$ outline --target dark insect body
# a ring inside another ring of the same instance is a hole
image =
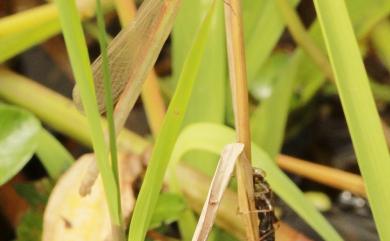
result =
[[[274,213],[273,200],[273,193],[269,185],[264,178],[264,172],[258,169],[254,169],[253,174],[254,191],[255,201],[255,206],[258,213],[258,217],[260,221],[259,227],[260,241],[275,241],[275,231],[274,224],[278,221]]]

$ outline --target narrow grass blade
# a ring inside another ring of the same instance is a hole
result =
[[[246,59],[248,75],[248,83],[255,78],[257,73],[271,53],[284,29],[284,23],[283,19],[280,15],[275,0],[261,0],[265,2],[261,14],[254,13],[259,16],[255,25],[252,32],[246,34],[248,35],[245,42],[247,51],[246,52]],[[294,6],[298,4],[300,0],[292,0],[292,3]]]
[[[110,152],[111,162],[112,171],[115,179],[116,185],[119,190],[120,186],[119,179],[118,162],[118,158],[116,138],[116,132],[114,122],[114,118],[113,109],[114,107],[112,93],[112,86],[111,75],[109,67],[109,63],[107,45],[107,40],[103,12],[101,0],[96,0],[96,13],[99,31],[99,42],[102,59],[103,78],[104,92],[104,101],[107,111],[106,116],[108,124],[108,139]],[[120,217],[120,228],[117,233],[124,238],[125,236],[123,230],[123,221]],[[117,206],[121,207],[121,194],[118,190],[116,199],[118,202]],[[120,207],[118,210],[119,214],[118,215],[122,217],[122,210]]]
[[[120,216],[118,195],[119,189],[116,184],[114,176],[109,163],[107,147],[105,145],[104,137],[97,105],[92,75],[92,71],[90,67],[88,53],[82,29],[79,15],[74,1],[62,0],[55,0],[59,10],[60,20],[64,35],[67,48],[75,78],[79,87],[92,138],[92,142],[94,149],[100,172],[102,176],[103,183],[111,218],[114,226],[120,226],[122,217]]]
[[[254,142],[259,145],[272,156],[279,151],[282,144],[286,122],[289,110],[294,109],[308,102],[323,84],[325,81],[324,75],[305,53],[299,47],[294,53],[286,67],[288,74],[281,73],[278,81],[285,82],[286,86],[280,85],[275,89],[270,98],[263,102],[255,110],[251,119],[251,124]],[[390,5],[384,1],[380,0],[380,8],[371,2],[363,1],[349,1],[349,6],[354,6],[354,2],[362,8],[354,8],[350,15],[353,17],[356,32],[360,38],[366,33],[367,29],[372,28],[374,22],[383,17]],[[324,48],[318,23],[317,21],[311,28],[310,35],[321,48]],[[291,97],[297,85],[301,88],[299,102],[289,102],[290,98],[286,98],[287,95]],[[384,89],[379,90],[373,86],[378,96],[383,95]],[[294,75],[296,80],[292,88],[290,85],[294,80]]]
[[[66,171],[75,161],[73,157],[57,139],[45,129],[42,129],[39,134],[39,139],[38,143],[39,143],[37,148],[36,153],[38,157],[47,171],[50,177],[54,179],[58,179],[62,173]]]
[[[390,158],[378,114],[370,88],[366,72],[360,54],[358,45],[352,27],[344,1],[315,0],[315,6],[323,33],[333,69],[336,79],[336,83],[349,129],[361,172],[366,184],[368,196],[371,206],[379,234],[382,240],[390,240],[390,229],[388,229],[388,221],[390,217],[390,210],[385,208],[390,201],[390,197],[388,175],[390,172]]]
[[[343,240],[326,220],[304,196],[302,192],[298,188],[277,166],[275,162],[261,149],[257,145],[252,144],[253,165],[264,170],[265,172],[270,174],[266,178],[271,187],[280,198],[281,198],[299,215],[323,238],[330,241]],[[225,126],[208,123],[198,123],[190,126],[185,129],[178,138],[171,160],[172,165],[177,164],[184,154],[189,151],[195,149],[199,149],[218,154],[225,145],[234,141],[235,137],[234,130]]]
[[[346,0],[347,5],[356,36],[359,40],[363,39],[380,21],[388,16],[390,12],[390,1],[386,0],[369,1],[363,0]],[[299,84],[300,92],[299,104],[295,104],[295,107],[301,106],[308,102],[322,86],[326,80],[323,75],[310,59],[309,56],[305,55],[301,49],[297,49],[294,54],[299,54],[301,59],[299,65],[297,75],[298,80],[301,80]],[[310,35],[321,49],[325,49],[325,47],[319,25],[317,20],[315,21],[310,28]]]
[[[144,240],[147,229],[150,222],[153,210],[156,204],[157,197],[161,188],[163,179],[171,154],[173,148],[180,131],[183,120],[191,94],[192,88],[197,75],[209,32],[212,17],[215,11],[215,1],[214,1],[199,31],[187,58],[184,64],[177,88],[170,104],[159,135],[158,135],[144,180],[143,184],[136,203],[130,226],[129,237],[128,241],[139,241]]]
[[[383,63],[390,72],[390,45],[388,42],[390,38],[390,21],[388,20],[384,20],[376,26],[372,32],[371,39],[373,46]]]

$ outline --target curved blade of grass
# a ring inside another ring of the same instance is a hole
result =
[[[257,145],[252,144],[253,165],[264,170],[268,174],[266,178],[274,191],[296,212],[315,230],[326,240],[343,240],[326,220],[304,196],[295,184],[280,170],[272,159],[261,149]],[[195,149],[199,149],[218,154],[226,144],[234,142],[235,138],[235,133],[232,129],[222,125],[207,123],[198,123],[190,126],[183,130],[177,141],[172,155],[171,162],[173,166],[179,161],[186,152]]]
[[[177,88],[169,106],[160,133],[157,138],[148,167],[135,207],[130,226],[128,241],[139,241],[144,240],[147,229],[151,220],[152,212],[156,204],[157,198],[162,185],[163,179],[171,154],[173,148],[180,131],[183,120],[191,94],[192,88],[197,75],[202,58],[204,52],[213,14],[215,9],[215,0],[201,26],[184,64]]]
[[[379,234],[382,240],[390,240],[390,230],[388,227],[388,221],[390,217],[390,210],[386,208],[390,200],[390,194],[388,187],[390,183],[388,177],[390,170],[390,159],[379,117],[370,88],[366,72],[360,54],[358,45],[352,27],[344,1],[315,0],[315,6],[324,36],[333,71],[334,71],[336,79],[336,83],[349,129],[361,172],[365,182],[369,199]]]
[[[50,177],[54,179],[58,179],[64,171],[66,171],[75,161],[73,157],[65,148],[51,133],[44,129],[42,129],[39,134],[38,141],[38,146],[36,152],[37,155],[47,171]]]
[[[74,1],[64,0],[55,0],[58,7],[60,20],[64,35],[65,41],[76,81],[80,89],[83,104],[91,134],[92,142],[101,175],[102,175],[103,184],[112,221],[114,226],[120,226],[121,221],[119,201],[117,199],[119,190],[109,163],[108,156],[108,151],[104,141],[104,137],[99,115],[92,76],[92,71],[90,67],[90,63],[84,37],[78,12]]]

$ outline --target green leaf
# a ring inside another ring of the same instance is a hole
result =
[[[343,240],[327,221],[305,197],[295,184],[282,172],[271,158],[261,149],[252,142],[252,147],[253,165],[264,170],[267,174],[266,178],[269,183],[277,195],[282,199],[315,230],[326,240],[336,241],[337,240]],[[177,141],[171,160],[171,165],[175,166],[186,152],[195,149],[199,149],[218,154],[226,144],[235,142],[235,133],[233,129],[220,125],[208,123],[198,123],[190,126],[183,130]]]
[[[380,59],[381,59],[383,63],[390,72],[390,46],[388,42],[390,38],[390,21],[388,20],[383,20],[382,22],[375,27],[372,33],[371,38],[373,46]]]
[[[103,131],[101,124],[100,115],[98,110],[92,73],[88,52],[80,20],[80,16],[77,10],[75,1],[61,0],[55,1],[59,10],[59,16],[68,53],[77,84],[79,88],[82,99],[83,106],[87,119],[92,141],[93,148],[95,153],[96,159],[102,179],[108,205],[110,216],[114,225],[120,226],[122,219],[120,215],[120,207],[118,198],[119,194],[119,188],[115,182],[115,178],[109,163],[108,154],[108,149],[105,143]]]
[[[152,211],[156,205],[158,195],[162,185],[165,172],[174,146],[177,138],[180,132],[181,127],[191,94],[193,85],[196,78],[205,48],[213,14],[215,13],[215,0],[201,26],[184,64],[175,93],[171,101],[162,125],[162,128],[157,138],[141,189],[135,207],[130,226],[129,237],[129,241],[134,240],[139,241],[144,240],[148,226],[151,220]]]
[[[359,0],[346,0],[346,3],[349,10],[349,14],[352,21],[355,33],[358,39],[364,38],[369,31],[382,19],[386,18],[390,12],[390,1],[386,0],[377,0],[373,1]],[[326,80],[323,75],[307,55],[305,55],[301,49],[297,49],[293,55],[300,55],[300,62],[298,67],[297,79],[301,81],[299,85],[300,93],[299,103],[294,103],[294,107],[302,106],[310,100],[325,82]],[[319,24],[317,20],[313,24],[310,30],[310,34],[313,39],[321,49],[325,49]]]
[[[267,100],[271,96],[274,94],[274,89],[276,84],[280,81],[278,78],[278,74],[281,72],[280,69],[283,69],[288,61],[289,55],[283,52],[276,52],[268,58],[264,65],[256,76],[251,82],[249,86],[249,90],[252,97],[259,101]]]
[[[42,233],[43,215],[41,211],[33,210],[29,210],[23,217],[16,231],[17,238],[16,241],[40,241],[41,239]]]
[[[390,192],[388,187],[390,183],[388,176],[390,172],[390,158],[383,131],[370,87],[357,42],[345,3],[343,1],[321,0],[315,0],[315,6],[324,36],[333,71],[335,73],[336,83],[345,115],[360,169],[365,182],[369,200],[374,217],[381,240],[390,240],[390,230],[388,227],[388,221],[390,218],[390,210],[386,208],[390,200]]]
[[[177,220],[186,208],[186,205],[182,197],[176,194],[170,193],[162,193],[159,197],[155,208],[153,214],[149,228],[152,229],[159,227],[162,224],[168,224],[173,222]]]
[[[38,136],[41,127],[40,123],[31,113],[19,108],[7,105],[0,104],[0,182],[0,186],[6,182],[19,172],[30,159],[34,153],[37,146]]]
[[[324,75],[305,53],[299,47],[292,56],[288,64],[284,67],[285,71],[282,71],[279,76],[279,85],[276,85],[271,97],[258,106],[251,117],[251,124],[253,141],[264,149],[273,159],[280,150],[283,140],[286,123],[289,110],[294,109],[306,103],[312,98],[325,81]],[[355,32],[361,37],[372,27],[374,22],[384,17],[386,12],[390,11],[389,4],[382,0],[377,0],[376,3],[361,0],[357,1],[348,1],[353,9],[351,15],[354,20]],[[312,27],[310,33],[314,41],[322,48],[324,46],[318,23],[317,21]],[[383,99],[387,91],[383,88],[379,89],[377,84],[372,84],[372,87],[378,97]],[[295,80],[299,80],[299,100],[297,101],[291,98],[293,91],[297,88],[293,86]],[[354,2],[362,8],[354,8]],[[261,76],[261,71],[257,76]],[[379,8],[376,4],[380,4]]]
[[[62,173],[68,169],[72,164],[75,161],[73,157],[65,148],[54,136],[44,129],[42,129],[39,134],[38,140],[39,144],[37,148],[36,153],[42,163],[47,171],[50,177],[54,179],[58,179]]]
[[[18,195],[22,197],[28,204],[34,208],[42,209],[43,206],[45,206],[48,200],[49,196],[54,184],[49,181],[49,179],[45,178],[37,181],[26,183],[19,183],[15,184],[14,188]]]
[[[9,35],[0,37],[0,63],[1,63],[27,49],[42,42],[55,35],[60,31],[60,25],[58,20],[54,19],[43,23],[30,29],[26,29],[23,31],[19,32]]]
[[[267,152],[272,159],[275,159],[277,154],[278,154],[283,143],[285,125],[287,121],[290,103],[296,78],[298,59],[295,55],[278,65],[278,74],[275,74],[276,82],[270,91],[272,92],[270,97],[260,103],[260,106],[257,107],[251,117],[251,126],[252,140],[266,152]],[[280,69],[284,69],[284,71],[280,71]]]
[[[225,119],[225,96],[227,79],[225,38],[224,25],[223,2],[218,0],[216,8],[216,13],[211,21],[214,23],[210,26],[210,30],[213,34],[208,37],[205,51],[194,86],[183,124],[183,127],[191,123],[208,121],[207,122],[223,123]],[[202,22],[204,16],[209,8],[212,1],[203,1],[183,0],[181,6],[175,25],[173,33],[172,44],[173,53],[172,57],[173,65],[173,80],[176,82],[186,56],[196,34],[192,29],[198,29]],[[208,153],[196,152],[190,152],[185,158],[190,164],[206,173],[212,173],[215,167],[216,160],[210,162],[206,165],[199,166],[196,160],[203,159],[212,159],[216,158]]]
[[[248,77],[248,84],[252,81],[271,53],[279,39],[284,29],[285,24],[282,17],[279,12],[275,0],[262,0],[260,1],[249,1],[253,4],[255,2],[264,2],[262,3],[257,3],[254,7],[254,9],[258,8],[262,11],[244,14],[244,19],[254,19],[256,18],[251,16],[258,16],[255,23],[249,22],[249,24],[254,26],[244,27],[247,29],[245,41],[246,51],[246,58]],[[300,0],[293,0],[291,1],[294,6],[298,4]],[[261,6],[257,5],[261,4]]]

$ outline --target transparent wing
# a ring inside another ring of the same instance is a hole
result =
[[[163,45],[171,31],[180,0],[145,0],[138,11],[134,21],[121,31],[108,46],[109,63],[112,82],[113,99],[115,104],[128,82],[131,82],[131,91],[127,94],[130,94],[134,103],[138,97],[141,91],[143,83],[154,64]],[[102,114],[105,111],[103,77],[101,56],[99,56],[92,65],[96,95],[99,109]],[[76,85],[73,91],[73,100],[78,108],[82,109],[81,101],[78,89]]]

